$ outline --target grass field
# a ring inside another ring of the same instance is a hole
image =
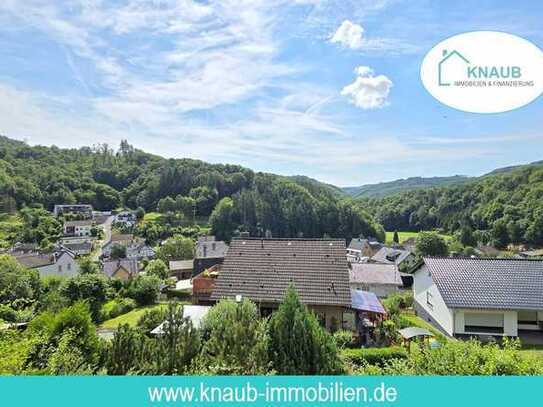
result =
[[[419,232],[398,231],[399,238],[400,244],[406,240],[410,238],[415,237],[416,238],[420,232]],[[388,244],[392,244],[393,242],[393,238],[394,232],[392,231],[387,231],[386,234],[386,243]],[[445,240],[449,240],[453,237],[449,235],[440,234],[440,236],[444,238]]]
[[[157,212],[147,212],[149,213],[145,213],[143,220],[143,221],[148,222],[154,222],[158,221],[161,217],[163,215]]]
[[[139,319],[146,311],[156,308],[164,308],[168,306],[165,304],[157,304],[154,305],[137,308],[127,313],[105,321],[98,327],[101,329],[116,329],[119,325],[126,324],[132,326],[136,326]]]
[[[444,335],[432,325],[414,314],[413,311],[401,311],[401,319],[406,322],[411,326],[413,326],[426,329],[433,333],[436,339],[441,342],[446,341],[448,338]]]

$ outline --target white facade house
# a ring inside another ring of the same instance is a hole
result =
[[[140,260],[152,258],[155,256],[155,252],[152,247],[148,246],[143,239],[136,237],[131,234],[124,234],[120,235],[113,235],[109,241],[102,248],[103,257],[110,257],[113,246],[118,245],[126,248],[126,258],[131,259]]]
[[[452,258],[424,258],[424,265],[415,272],[413,285],[415,309],[420,316],[450,336],[488,335],[516,337],[524,331],[543,331],[543,261],[534,261],[514,259],[474,259]]]
[[[75,259],[75,255],[69,251],[64,250],[49,254],[29,253],[15,256],[16,260],[22,265],[28,268],[36,269],[39,273],[40,277],[54,276],[63,277],[73,277],[79,273],[79,267]]]
[[[90,237],[92,234],[93,220],[77,220],[75,221],[66,221],[64,224],[64,235],[67,236],[86,237]]]
[[[136,217],[134,213],[129,211],[124,211],[115,215],[114,222],[115,224],[122,225],[127,227],[131,227],[135,225],[136,223]]]

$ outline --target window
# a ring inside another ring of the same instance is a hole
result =
[[[71,263],[68,263],[67,265],[67,269],[68,271],[71,270]]]
[[[433,310],[433,296],[428,290],[427,292],[426,299],[427,304],[431,310],[432,308]]]
[[[533,325],[537,325],[538,321],[537,315],[537,311],[519,311],[518,314],[518,323],[520,324]]]
[[[473,332],[496,333],[504,333],[504,314],[500,313],[465,313],[464,316],[465,332]]]
[[[62,265],[58,265],[58,272],[62,272]]]

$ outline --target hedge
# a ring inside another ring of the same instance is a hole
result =
[[[382,366],[388,361],[395,359],[404,359],[408,357],[406,350],[403,348],[395,346],[396,347],[374,348],[369,348],[347,349],[342,350],[341,353],[345,360],[357,365],[361,365],[365,363]]]
[[[118,298],[113,300],[109,301],[102,306],[101,311],[101,319],[106,320],[111,319],[123,314],[127,313],[136,308],[136,303],[133,299],[127,298]]]

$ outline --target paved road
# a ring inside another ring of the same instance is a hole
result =
[[[110,241],[112,232],[111,229],[112,227],[112,223],[114,219],[114,216],[109,216],[105,222],[99,225],[103,228],[104,232],[104,237],[101,241],[97,241],[98,246],[99,245],[98,249],[94,252],[93,259],[95,261],[99,260],[100,257],[102,253],[102,249],[104,245]]]

